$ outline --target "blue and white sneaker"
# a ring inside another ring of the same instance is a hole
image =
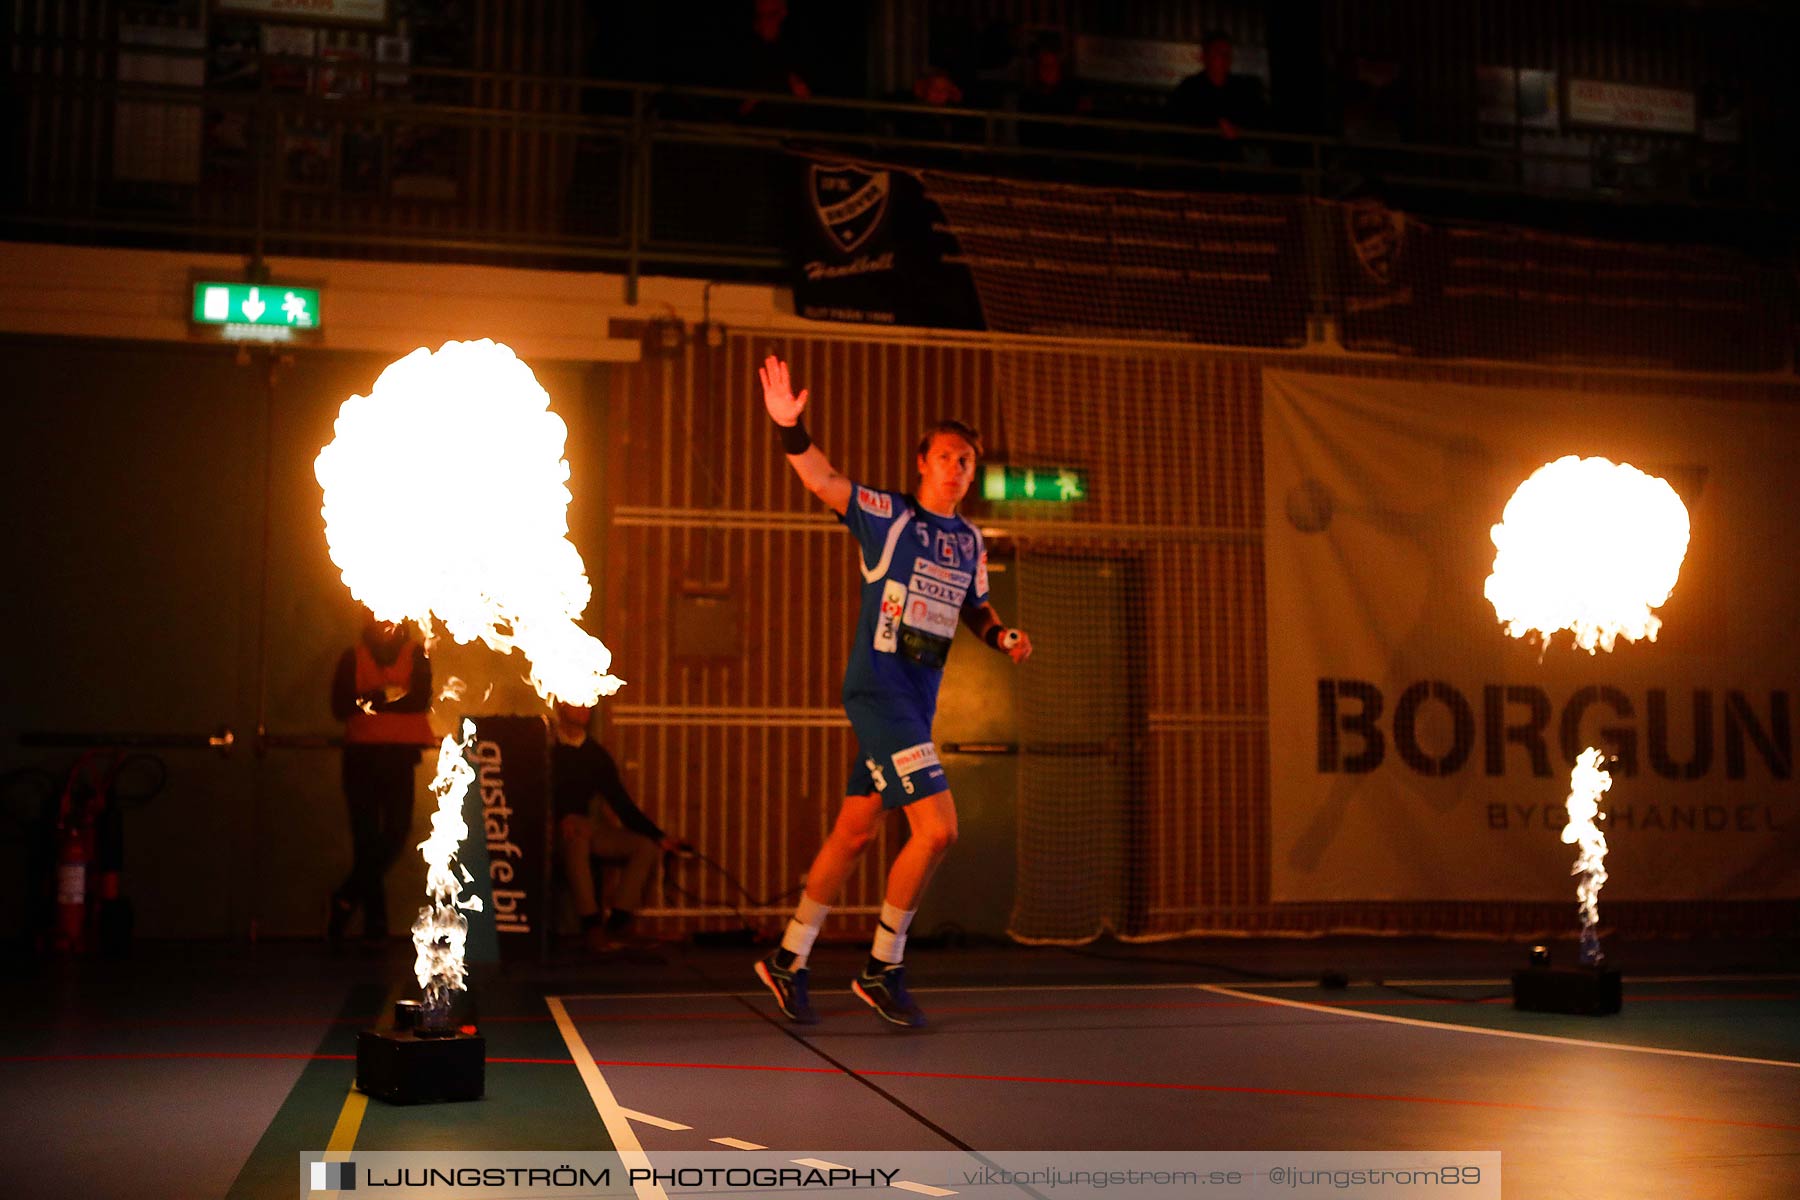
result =
[[[776,951],[755,963],[754,970],[758,978],[771,992],[782,1015],[797,1024],[810,1025],[819,1023],[819,1018],[810,1003],[808,992],[808,969],[784,969],[776,963]]]
[[[912,999],[905,986],[903,964],[893,964],[878,972],[871,973],[865,969],[852,983],[851,989],[856,996],[872,1007],[883,1020],[900,1027],[917,1028],[926,1025],[926,1017]]]

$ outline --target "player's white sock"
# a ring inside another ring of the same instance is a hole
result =
[[[781,948],[794,956],[794,960],[787,968],[797,970],[805,967],[810,951],[823,924],[830,911],[830,906],[822,904],[803,894],[795,913],[788,924],[782,940]]]
[[[917,910],[902,910],[884,901],[872,945],[871,956],[882,963],[897,964],[903,960],[907,931]]]

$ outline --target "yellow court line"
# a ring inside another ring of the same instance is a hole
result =
[[[341,1110],[326,1148],[326,1161],[345,1161],[353,1148],[367,1107],[368,1096],[352,1087]]]
[[[347,1161],[356,1141],[368,1104],[368,1096],[356,1088],[353,1080],[327,1143],[323,1161]],[[400,999],[405,983],[397,983],[388,992],[377,1015],[391,1011],[395,1003]],[[337,1192],[321,1192],[320,1196],[334,1199],[341,1194]]]

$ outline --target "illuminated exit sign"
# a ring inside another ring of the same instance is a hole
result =
[[[320,296],[319,290],[274,283],[252,284],[246,283],[201,282],[194,284],[192,321],[203,325],[275,327],[293,330],[315,330],[321,327]]]
[[[1071,502],[1089,499],[1087,473],[1083,470],[1067,467],[1026,467],[996,464],[983,465],[982,495],[988,501],[1018,501]]]

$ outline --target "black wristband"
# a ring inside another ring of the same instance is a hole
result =
[[[1001,648],[1001,640],[1007,630],[1003,624],[997,622],[987,628],[982,636],[984,641],[991,647],[997,650]]]
[[[813,443],[802,422],[797,419],[792,426],[777,426],[779,439],[784,453],[790,456],[802,455]]]

